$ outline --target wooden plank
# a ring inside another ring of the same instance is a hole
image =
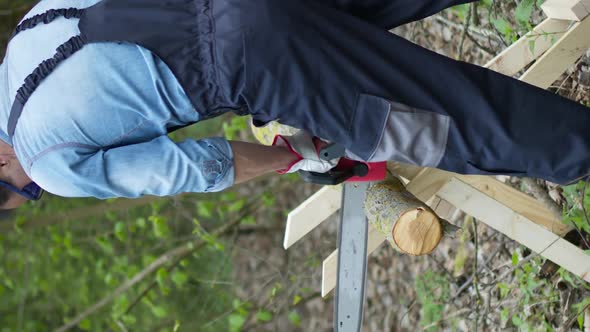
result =
[[[387,167],[388,171],[395,175],[403,178],[407,180],[411,180],[417,176],[424,168],[415,165],[407,164],[396,162],[387,162]]]
[[[568,29],[571,24],[570,21],[549,18],[539,24],[531,31],[503,51],[487,63],[484,67],[501,73],[512,77],[533,61],[539,57],[552,46],[552,44],[560,38]]]
[[[581,21],[589,15],[589,9],[588,0],[546,0],[541,7],[548,18],[557,19],[577,21]]]
[[[589,282],[590,282],[590,256],[583,251],[552,232],[534,222],[493,198],[480,191],[476,188],[454,177],[442,188],[438,195],[479,220],[516,241],[522,244]]]
[[[451,204],[447,201],[437,196],[435,196],[435,198],[431,204],[428,204],[432,207],[439,217],[444,219],[449,220],[455,212],[456,211],[456,207]]]
[[[565,235],[571,228],[563,223],[558,219],[540,202],[524,193],[501,182],[490,176],[462,175],[435,169],[430,169],[426,168],[418,173],[421,178],[419,181],[412,181],[408,184],[407,189],[421,200],[426,201],[440,189],[449,180],[454,177],[466,182],[492,197],[538,224],[554,232],[559,235]],[[411,174],[415,171],[412,168],[404,166],[395,168],[402,173],[407,172]],[[433,181],[431,184],[427,181]]]
[[[521,78],[522,81],[535,85],[544,89],[548,87],[570,66],[579,58],[583,55],[590,46],[590,17],[588,17],[581,22],[577,23],[556,43],[534,64],[526,71]]]
[[[342,186],[325,186],[288,214],[283,246],[286,250],[311,231],[338,210],[341,204],[342,190]]]
[[[455,178],[467,183],[481,192],[487,195],[521,215],[522,215],[538,225],[543,227],[559,235],[563,236],[571,229],[570,226],[564,224],[558,219],[540,202],[534,198],[491,177],[487,176],[463,176],[459,175]]]
[[[322,297],[326,297],[336,286],[336,279],[338,260],[338,249],[336,249],[324,260],[322,268],[322,284],[321,291]],[[373,227],[369,225],[368,241],[367,248],[367,254],[368,256],[373,252],[385,241],[385,237],[380,233]]]

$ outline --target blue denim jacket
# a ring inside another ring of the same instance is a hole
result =
[[[179,84],[166,65],[150,52],[136,45],[109,43],[88,45],[58,67],[39,87],[27,103],[19,122],[12,143],[6,135],[8,114],[17,89],[38,64],[54,54],[56,47],[78,33],[77,20],[60,18],[53,22],[19,34],[10,42],[4,62],[0,66],[0,139],[12,145],[26,173],[45,190],[57,195],[69,197],[138,197],[144,195],[166,196],[186,192],[209,192],[222,190],[234,184],[233,154],[228,142],[221,137],[175,143],[167,135],[168,128],[196,123],[200,118]],[[26,17],[38,14],[53,8],[88,7],[98,0],[85,0],[73,2],[65,0],[45,0],[38,4]]]

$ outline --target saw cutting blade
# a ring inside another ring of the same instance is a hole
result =
[[[356,183],[346,183],[343,188],[340,229],[338,236],[338,268],[335,303],[334,330],[338,332],[354,332],[361,331],[363,316],[366,277],[368,224],[363,205],[369,183]]]

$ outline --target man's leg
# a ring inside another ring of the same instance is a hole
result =
[[[344,11],[378,26],[385,29],[391,29],[397,26],[425,18],[441,11],[449,7],[474,1],[476,0],[315,0],[315,1],[336,9]]]
[[[243,73],[243,84],[237,79],[232,87],[248,106],[254,118],[260,122],[278,119],[282,123],[303,129],[315,135],[342,144],[355,155],[367,160],[394,160],[469,174],[505,174],[526,175],[564,183],[586,175],[590,169],[590,110],[586,107],[511,78],[477,66],[453,60],[425,49],[344,12],[318,4],[316,0],[259,0],[255,1],[225,0],[232,6],[227,7],[239,11],[239,27],[230,27],[229,32],[236,31],[244,43],[220,44],[218,38],[219,54],[229,54],[230,47],[237,47],[235,55],[245,55],[231,72]]]

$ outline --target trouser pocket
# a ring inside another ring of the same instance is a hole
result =
[[[446,148],[451,118],[447,115],[418,109],[401,103],[370,95],[360,95],[358,107],[363,108],[369,104],[373,104],[378,100],[382,105],[386,105],[388,112],[377,144],[369,160],[374,161],[395,161],[430,167],[434,167],[438,165],[444,154]],[[368,110],[359,109],[356,114],[367,112]]]

